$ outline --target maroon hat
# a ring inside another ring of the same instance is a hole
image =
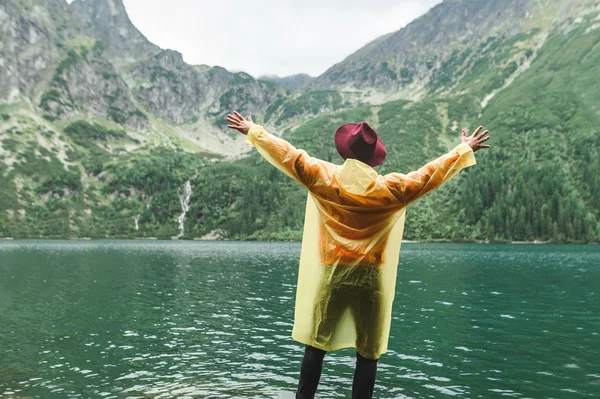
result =
[[[373,129],[364,121],[358,124],[350,123],[340,126],[335,133],[334,140],[337,151],[344,160],[349,158],[357,159],[373,167],[382,163],[386,157],[386,149],[378,136],[377,132]]]

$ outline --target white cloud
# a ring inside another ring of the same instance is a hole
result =
[[[125,6],[132,21],[149,40],[163,48],[173,49],[182,53],[187,63],[194,64],[220,65],[230,70],[243,70],[255,76],[266,74],[288,75],[298,73],[306,73],[316,76],[379,36],[399,29],[426,12],[441,0],[259,0],[252,1],[232,0],[213,1],[182,0],[124,0]]]

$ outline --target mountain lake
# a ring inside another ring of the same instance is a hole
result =
[[[300,244],[214,241],[31,241],[0,241],[0,398],[293,398],[304,347],[291,339]],[[375,394],[375,398],[484,398],[507,397],[530,398],[600,398],[600,245],[524,245],[404,243],[401,251],[389,349],[380,359]],[[355,360],[352,348],[327,354],[317,398],[349,398]]]

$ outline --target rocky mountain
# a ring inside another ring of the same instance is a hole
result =
[[[399,98],[417,100],[440,95],[453,95],[457,92],[471,89],[473,77],[482,80],[489,77],[480,75],[487,69],[502,69],[506,79],[521,72],[523,65],[529,66],[528,60],[544,42],[549,32],[562,22],[593,10],[597,2],[590,0],[511,0],[501,1],[479,0],[446,0],[431,9],[428,13],[396,32],[380,37],[332,67],[308,86],[313,89],[333,89],[361,93],[366,102],[377,103]],[[502,54],[497,50],[510,48],[510,53]],[[518,63],[516,67],[510,64],[514,61]]]
[[[446,0],[401,30],[375,40],[314,80],[302,75],[283,78],[255,78],[243,72],[233,73],[219,66],[186,65],[181,54],[152,45],[132,24],[121,0],[75,0],[70,6],[64,0],[5,0],[0,3],[0,237],[116,237],[296,239],[301,235],[304,192],[254,154],[249,156],[242,136],[226,132],[224,114],[236,108],[315,156],[337,163],[337,154],[327,139],[341,123],[365,120],[378,130],[388,149],[388,159],[378,172],[411,171],[455,145],[461,128],[485,124],[492,132],[494,150],[477,156],[479,164],[450,182],[448,186],[410,207],[406,239],[521,241],[530,240],[584,242],[600,240],[600,108],[600,46],[600,0]]]
[[[74,120],[100,118],[113,127],[122,126],[133,131],[134,135],[148,137],[148,132],[156,132],[162,142],[178,143],[193,151],[202,150],[230,156],[239,156],[248,148],[240,138],[231,136],[223,127],[222,117],[231,107],[244,108],[258,115],[264,114],[278,92],[277,88],[266,82],[261,82],[244,73],[231,73],[220,67],[197,67],[186,64],[179,53],[169,50],[163,50],[148,41],[132,24],[121,0],[74,1],[70,6],[63,0],[40,1],[7,0],[0,5],[3,45],[0,51],[0,101],[9,104],[27,103],[28,112],[44,116],[47,129],[60,132],[62,125]]]

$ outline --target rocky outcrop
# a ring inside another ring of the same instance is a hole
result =
[[[79,52],[71,49],[56,69],[49,88],[41,95],[39,105],[46,114],[53,118],[92,117],[103,116],[118,124],[126,124],[139,128],[147,123],[147,117],[134,103],[129,88],[112,64],[102,57],[102,49],[95,46],[90,50],[84,49]]]
[[[122,0],[75,0],[71,5],[72,9],[89,18],[93,25],[95,30],[106,47],[107,55],[111,61],[118,65],[123,65],[142,58],[145,58],[160,51],[159,47],[151,43],[132,23],[127,13]]]
[[[234,108],[242,110],[248,113],[263,114],[273,98],[275,89],[245,73],[231,73],[220,67],[193,66],[185,63],[181,54],[172,50],[163,50],[148,41],[131,22],[124,7],[122,0],[103,0],[89,1],[76,0],[70,5],[76,12],[90,19],[105,50],[104,54],[115,66],[119,76],[115,80],[127,83],[134,99],[146,107],[147,111],[178,125],[196,121],[202,118],[210,120],[222,128],[224,114]],[[124,99],[129,97],[127,88],[119,87],[118,93]],[[130,115],[130,107],[124,104],[123,114]]]
[[[128,74],[128,78],[131,82],[135,82],[135,95],[152,112],[175,123],[180,124],[196,119],[206,111],[208,117],[221,119],[225,112],[229,112],[233,109],[238,109],[248,113],[263,114],[268,106],[273,100],[276,90],[244,73],[231,73],[220,67],[207,68],[196,67],[185,63],[180,53],[170,50],[165,50],[144,61],[139,62]]]
[[[0,4],[0,102],[8,103],[18,101],[21,96],[26,96],[36,93],[43,83],[46,72],[61,59],[65,51],[58,45],[66,36],[63,28],[68,21],[68,7],[65,1],[59,0],[21,2],[13,0],[3,0]]]

